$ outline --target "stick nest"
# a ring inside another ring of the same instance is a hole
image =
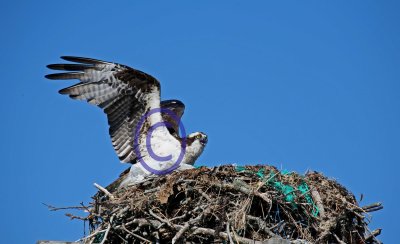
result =
[[[319,173],[311,172],[304,176],[294,173],[281,172],[272,166],[249,166],[245,167],[221,166],[213,168],[202,167],[197,169],[182,171],[150,179],[142,183],[113,191],[101,190],[93,197],[94,201],[88,206],[89,215],[83,219],[89,222],[91,234],[81,240],[85,243],[236,243],[259,243],[289,243],[380,243],[375,237],[381,231],[370,232],[367,227],[368,212],[383,208],[379,203],[364,207],[359,207],[354,196],[336,181],[328,179]]]

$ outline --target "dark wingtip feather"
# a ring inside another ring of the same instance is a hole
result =
[[[64,88],[60,90],[59,89],[58,93],[63,95],[70,94],[68,92],[68,88]]]
[[[47,74],[49,75],[45,75],[44,77],[50,80],[59,80],[58,75],[60,74]]]
[[[76,84],[75,84],[71,86],[64,88],[60,90],[59,91],[60,94],[78,95],[81,95],[79,91],[78,94],[75,88],[77,88],[85,85],[85,83],[81,82]]]
[[[59,70],[74,71],[82,71],[89,68],[90,68],[94,67],[90,65],[78,64],[49,64],[51,65],[47,65],[47,68],[55,70]]]
[[[44,78],[51,79],[52,79],[52,76],[49,74],[44,76],[46,77]]]
[[[70,72],[68,73],[61,73],[49,74],[45,76],[45,78],[53,80],[63,80],[76,79],[80,79],[83,73],[77,72]]]
[[[68,56],[61,56],[61,58],[67,61],[80,63],[89,64],[103,64],[108,63],[108,62],[100,60],[89,58],[82,57]]]

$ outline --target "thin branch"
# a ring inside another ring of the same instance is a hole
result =
[[[114,198],[114,197],[108,190],[96,183],[94,183],[94,186],[108,196],[109,198],[113,200]]]
[[[377,236],[381,234],[382,229],[379,228],[375,230],[370,233],[370,235],[369,235],[365,238],[365,242],[369,241],[373,239]]]
[[[74,242],[80,242],[88,239],[97,235],[97,234],[107,231],[104,229],[102,230],[100,230],[96,231],[89,235],[80,239],[79,239]]]
[[[51,211],[65,210],[69,210],[73,209],[82,210],[82,209],[86,210],[87,208],[84,206],[77,206],[61,207],[55,207],[51,205],[45,203],[41,203],[44,205]]]
[[[155,192],[161,189],[160,188],[159,186],[154,188],[146,190],[145,191],[144,193],[146,194]]]
[[[190,225],[189,226],[189,222],[186,222],[184,226],[179,230],[173,238],[172,240],[172,244],[175,244],[184,233],[188,230]]]
[[[151,243],[153,242],[147,239],[145,239],[145,238],[130,231],[124,226],[126,225],[122,225],[122,229],[131,235],[143,241],[150,243]]]
[[[207,201],[212,202],[212,199],[203,191],[199,188],[195,188],[203,197],[207,199]]]
[[[172,243],[176,243],[181,237],[189,228],[189,226],[194,224],[200,221],[203,216],[203,213],[201,214],[195,218],[188,221],[185,224],[176,234],[173,238],[172,241]]]
[[[158,220],[166,224],[170,227],[174,228],[174,226],[166,219],[164,219],[155,214],[152,210],[149,210],[149,214]]]
[[[274,227],[268,228],[266,222],[261,219],[261,218],[249,215],[246,215],[246,217],[249,221],[250,220],[256,221],[257,224],[260,229],[268,233],[271,237],[275,237],[276,235],[275,233],[270,230],[276,227]]]
[[[100,244],[104,244],[107,239],[107,237],[111,228],[112,223],[114,216],[112,216],[109,223],[105,233],[103,239]]]
[[[229,219],[226,224],[226,231],[228,236],[229,242],[230,244],[234,244],[232,237],[230,233],[230,228]]]
[[[382,203],[378,202],[376,203],[375,203],[362,207],[362,209],[366,212],[370,212],[377,211],[383,209]]]
[[[335,233],[332,233],[336,240],[339,244],[347,244],[341,240]]]

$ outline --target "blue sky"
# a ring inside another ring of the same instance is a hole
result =
[[[400,3],[396,1],[232,1],[96,1],[2,1],[0,20],[2,24],[0,64],[2,68],[2,92],[0,110],[2,115],[0,151],[3,175],[0,179],[2,219],[0,226],[4,243],[33,243],[38,239],[75,240],[82,236],[83,224],[79,221],[70,221],[60,212],[49,212],[41,203],[65,206],[88,202],[95,192],[94,181],[104,186],[113,181],[126,166],[119,163],[109,140],[106,118],[101,110],[82,102],[74,101],[58,94],[58,90],[73,83],[66,81],[52,81],[42,78],[47,72],[45,65],[58,62],[61,55],[85,56],[123,63],[154,75],[162,82],[162,99],[178,98],[187,105],[183,121],[187,132],[204,131],[209,135],[209,143],[198,164],[215,165],[228,163],[247,164],[264,163],[303,173],[308,169],[320,171],[342,183],[357,196],[364,194],[363,205],[382,200],[386,209],[373,215],[372,228],[383,227],[381,241],[394,244],[398,233],[394,220],[398,218],[398,177],[400,158],[400,72]]]

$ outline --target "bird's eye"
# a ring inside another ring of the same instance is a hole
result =
[[[201,139],[201,135],[196,135],[196,139]]]

